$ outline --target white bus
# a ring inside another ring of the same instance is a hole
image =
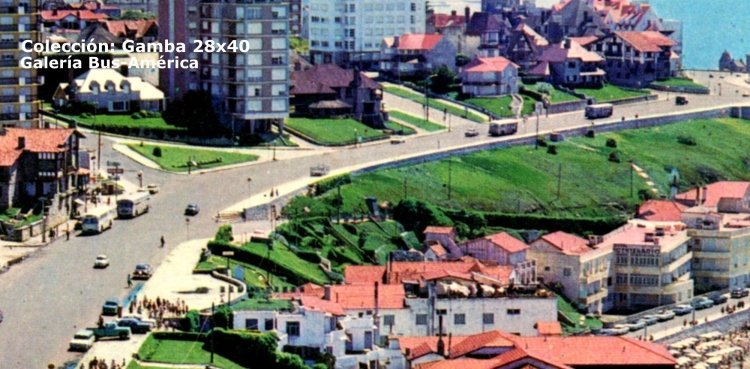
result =
[[[116,216],[116,211],[114,208],[102,207],[98,207],[85,214],[81,221],[82,227],[82,233],[88,234],[95,233],[100,233],[107,229],[111,228]]]
[[[117,213],[119,218],[132,218],[148,212],[150,208],[149,202],[150,198],[150,194],[147,192],[137,192],[121,197],[117,202]]]

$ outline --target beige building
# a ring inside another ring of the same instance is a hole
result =
[[[558,231],[546,235],[531,243],[528,258],[536,261],[537,267],[537,277],[548,285],[560,284],[563,293],[569,300],[584,306],[590,313],[601,313],[612,307],[612,299],[609,293],[613,282],[612,273],[612,249],[608,247],[592,247],[589,241],[573,234]]]
[[[22,128],[38,128],[40,123],[39,112],[41,102],[38,97],[38,87],[41,82],[36,69],[32,68],[21,68],[19,64],[20,60],[25,57],[35,58],[37,53],[27,53],[20,50],[20,42],[30,40],[35,42],[39,41],[39,26],[38,21],[39,3],[35,0],[22,0],[16,1],[0,0],[0,126],[14,126]]]

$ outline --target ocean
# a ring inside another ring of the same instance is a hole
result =
[[[677,19],[683,21],[683,63],[686,68],[703,69],[718,69],[718,61],[723,51],[728,50],[734,58],[740,58],[745,59],[745,55],[750,53],[750,0],[649,0],[659,16],[665,19]],[[476,12],[481,6],[481,0],[431,0],[430,3],[440,12],[448,12],[452,9],[461,11],[466,5]],[[559,0],[537,0],[537,6],[549,6]]]

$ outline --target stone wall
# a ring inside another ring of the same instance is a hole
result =
[[[699,87],[677,86],[668,86],[651,84],[649,87],[655,90],[673,92],[678,93],[699,94],[706,95],[710,94],[710,90],[706,87],[702,87],[698,88]]]

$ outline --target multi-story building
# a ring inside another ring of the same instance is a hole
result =
[[[587,86],[594,87],[601,87],[604,82],[606,72],[599,67],[603,65],[604,58],[596,53],[587,50],[581,46],[575,41],[570,39],[566,39],[560,43],[552,45],[545,49],[537,59],[539,63],[529,71],[529,74],[542,78],[547,82],[557,85],[563,85],[571,87]]]
[[[0,126],[13,126],[25,128],[35,128],[40,126],[40,118],[39,113],[41,101],[38,96],[38,88],[41,82],[36,69],[32,68],[20,68],[19,63],[21,58],[26,57],[36,58],[36,53],[28,53],[21,51],[20,42],[27,40],[38,42],[40,38],[38,18],[39,14],[39,4],[37,0],[0,0]]]
[[[563,293],[569,300],[586,307],[587,311],[593,313],[601,313],[611,308],[612,304],[610,292],[613,283],[612,276],[612,248],[596,248],[591,246],[589,241],[575,235],[559,231],[545,235],[530,244],[529,257],[537,262],[537,275],[547,285],[559,284]]]
[[[484,58],[480,57],[473,60],[462,68],[460,75],[462,93],[472,96],[496,96],[510,94],[514,94],[518,92],[518,66],[509,60],[503,57],[496,57]]]
[[[618,84],[636,87],[645,87],[656,80],[662,80],[671,77],[673,72],[674,56],[672,49],[677,43],[658,31],[617,31],[598,40],[593,46],[594,50],[605,58],[604,68],[607,74],[608,81]]]
[[[199,70],[192,70],[171,68],[163,71],[160,77],[162,90],[170,97],[178,97],[189,90],[201,90],[210,93],[222,123],[234,131],[241,131],[253,134],[269,130],[274,123],[283,128],[283,120],[288,116],[289,54],[288,44],[289,24],[289,0],[256,0],[238,1],[190,0],[184,1],[168,0],[160,2],[160,39],[172,42],[185,42],[189,49],[184,53],[166,53],[165,58],[199,59]],[[210,41],[229,45],[233,40],[238,47],[247,48],[248,52],[210,52],[196,53],[191,51],[195,40]]]
[[[306,21],[309,26],[310,53],[313,64],[323,64],[327,63],[344,64],[358,63],[367,68],[376,63],[380,50],[381,43],[384,38],[402,35],[407,33],[416,34],[425,34],[425,0],[366,0],[362,1],[348,0],[310,0],[310,9]]]

